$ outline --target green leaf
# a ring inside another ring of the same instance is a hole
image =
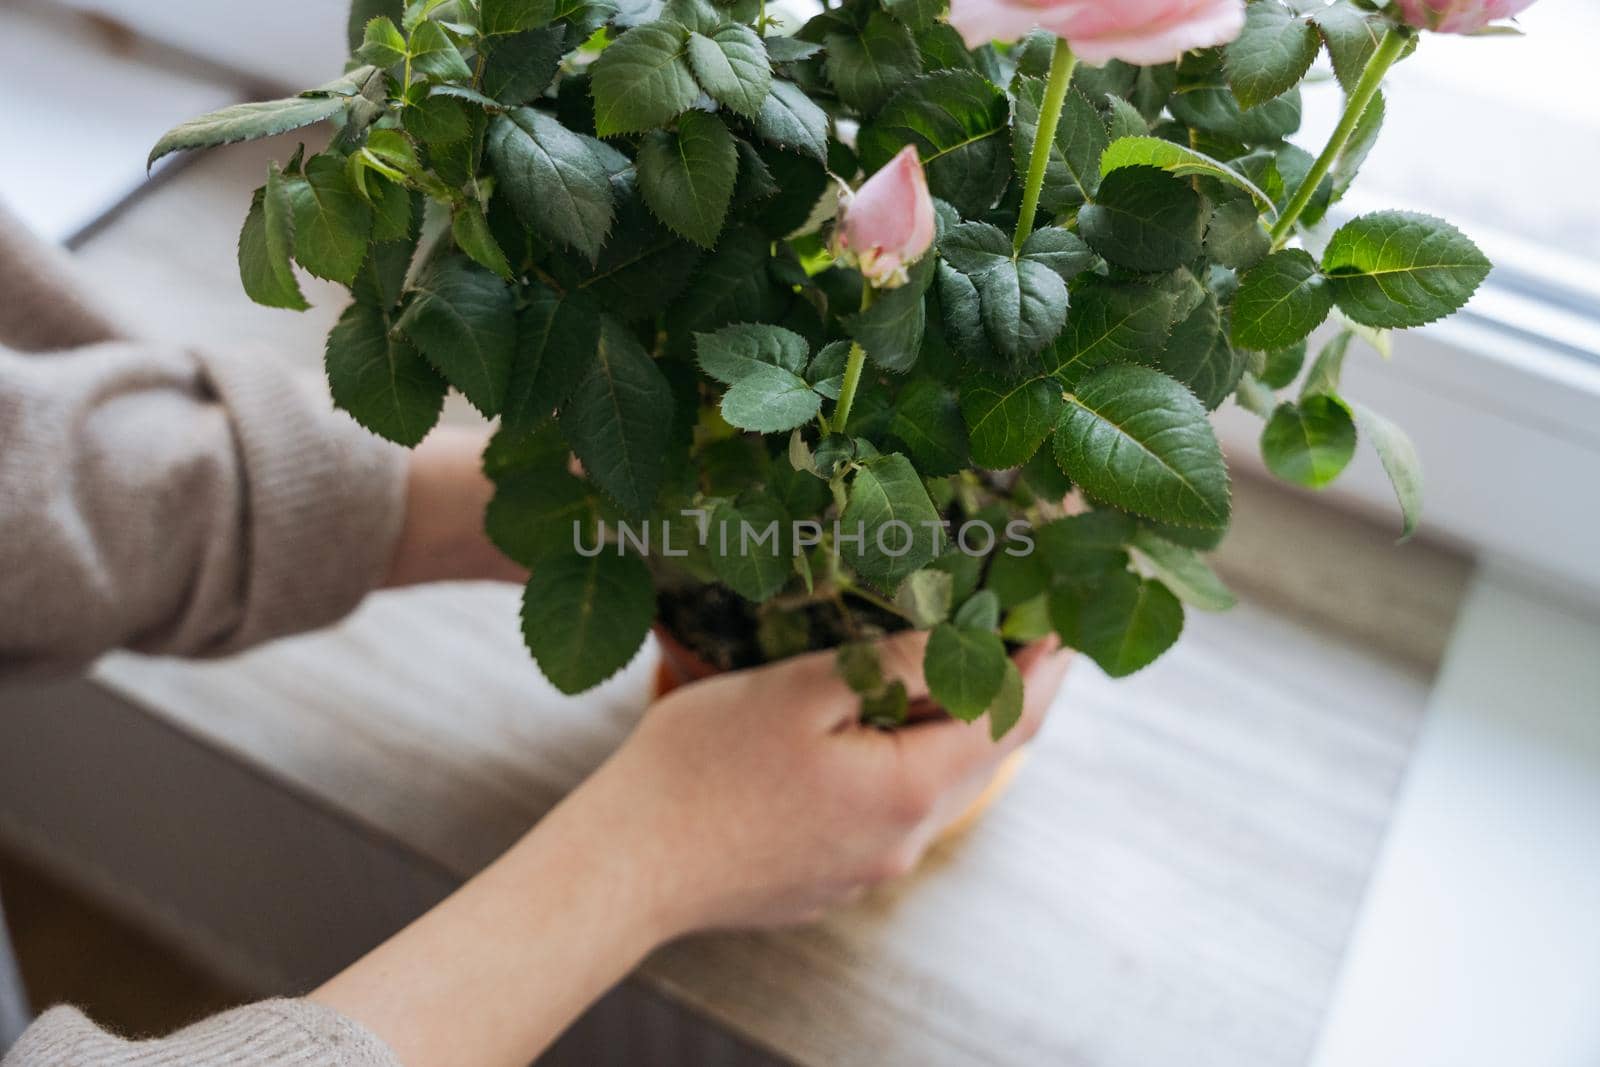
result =
[[[1009,609],[1036,597],[1049,586],[1049,574],[1036,552],[1024,555],[1016,555],[1004,551],[994,554],[988,566],[985,582],[985,587],[995,594],[1002,609]]]
[[[1050,268],[1064,280],[1070,282],[1099,263],[1098,258],[1077,235],[1062,227],[1046,226],[1035,230],[1024,244],[1019,256]]]
[[[931,193],[949,202],[964,216],[975,216],[989,209],[1002,194],[1012,175],[1008,136],[1010,103],[1004,92],[973,71],[946,70],[920,76],[896,93],[860,131],[858,147],[864,169],[870,173],[882,168],[903,145],[915,144],[926,171]]]
[[[520,108],[495,118],[488,129],[487,150],[501,187],[525,225],[576,248],[592,262],[596,260],[612,224],[614,212],[610,176],[590,144],[549,115],[531,108]]]
[[[1179,177],[1196,176],[1215,179],[1246,192],[1264,208],[1271,209],[1274,204],[1266,192],[1239,171],[1196,150],[1161,138],[1145,136],[1121,137],[1109,145],[1101,156],[1099,165],[1102,175],[1119,169],[1136,166],[1156,167]]]
[[[1401,509],[1403,522],[1402,541],[1408,540],[1415,534],[1420,522],[1423,505],[1423,478],[1420,458],[1412,441],[1396,424],[1357,402],[1351,406],[1360,436],[1373,445],[1389,478]]]
[[[1146,568],[1183,602],[1202,611],[1215,612],[1227,611],[1236,606],[1238,600],[1195,550],[1169,542],[1148,530],[1141,529],[1135,534],[1133,546],[1141,555]]]
[[[725,221],[739,167],[734,138],[720,119],[706,112],[688,111],[679,118],[677,132],[651,131],[641,140],[637,156],[640,193],[656,216],[672,229],[705,248],[713,247]]]
[[[691,31],[710,34],[729,20],[712,0],[665,0],[661,8],[661,16],[664,20],[676,23]],[[740,16],[738,21],[754,21]]]
[[[485,92],[503,105],[514,106],[526,104],[537,98],[553,81],[566,48],[566,27],[558,25],[498,38],[487,44],[487,57],[483,68],[482,83]]]
[[[457,246],[479,264],[508,280],[512,279],[513,273],[505,254],[496,242],[480,205],[474,201],[463,201],[455,206],[452,222],[452,233]]]
[[[814,42],[802,40],[795,36],[786,36],[779,34],[763,38],[763,43],[773,63],[798,63],[815,56],[822,51],[822,44]]]
[[[1227,469],[1202,405],[1183,385],[1151,369],[1132,365],[1114,365],[1098,370],[1081,381],[1068,399],[1055,432],[1055,455],[1062,469],[1092,497],[1130,512],[1179,525],[1213,528],[1227,524],[1230,511],[1230,493]]]
[[[1174,269],[1200,256],[1207,215],[1202,198],[1187,182],[1163,170],[1147,166],[1132,166],[1115,169],[1104,176],[1096,201],[1081,210],[1078,221],[1079,233],[1093,249],[1112,263],[1137,271],[1157,272]]]
[[[1012,383],[986,375],[972,375],[962,382],[960,404],[968,429],[973,462],[985,469],[1004,470],[1023,465],[1035,453],[1053,428],[1062,407],[1061,387],[1045,378]]]
[[[1003,361],[994,351],[983,325],[981,299],[971,279],[940,259],[936,272],[943,339],[951,351],[960,352],[973,366],[997,366]]]
[[[1008,658],[1000,690],[987,710],[990,718],[991,739],[998,742],[1021,720],[1024,707],[1025,689],[1021,673],[1015,662]]]
[[[1341,474],[1352,458],[1357,444],[1356,428],[1349,409],[1339,398],[1326,394],[1316,394],[1302,399],[1299,404],[1285,403],[1278,406],[1267,423],[1261,439],[1262,453],[1268,468],[1283,480],[1311,489],[1322,489]]]
[[[938,18],[948,10],[947,0],[884,0],[883,8],[914,31],[923,32],[939,26]]]
[[[485,512],[485,530],[491,541],[510,558],[525,567],[532,569],[548,558],[571,554],[575,538],[581,530],[586,547],[597,538],[592,529],[596,513],[595,505],[585,484],[563,470],[538,468],[520,471],[497,480],[494,494]]]
[[[839,96],[845,103],[865,115],[875,111],[898,89],[921,71],[920,51],[908,28],[886,12],[874,10],[858,32],[829,34],[825,39],[826,59],[823,67]]]
[[[1286,388],[1296,379],[1303,368],[1308,349],[1308,343],[1303,340],[1293,345],[1264,353],[1264,362],[1257,376],[1263,385],[1272,390]]]
[[[920,471],[930,478],[954,475],[966,467],[970,461],[967,431],[958,399],[953,389],[934,379],[920,378],[907,384],[896,400],[888,433],[902,443]]]
[[[1334,296],[1331,286],[1309,254],[1299,249],[1289,249],[1272,254],[1243,276],[1233,302],[1233,342],[1243,348],[1261,351],[1285,348],[1305,339],[1325,320],[1333,305]]]
[[[1242,197],[1216,205],[1208,225],[1205,240],[1205,253],[1219,264],[1241,270],[1247,270],[1259,264],[1272,250],[1272,240],[1261,223],[1261,217],[1255,204],[1249,198]]]
[[[347,23],[347,46],[353,52],[361,45],[366,25],[375,18],[384,17],[393,22],[398,22],[402,16],[403,5],[401,0],[351,0]]]
[[[1363,10],[1349,0],[1336,0],[1330,6],[1314,8],[1311,12],[1312,20],[1326,42],[1335,72],[1341,84],[1347,92],[1354,89],[1388,27],[1382,14]]]
[[[841,325],[865,350],[875,365],[892,373],[904,373],[914,366],[919,355],[926,326],[925,295],[936,269],[934,257],[926,256],[911,268],[908,282],[896,288],[880,291],[870,308],[858,314],[845,317]]]
[[[1330,240],[1323,256],[1323,267],[1332,288],[1332,296],[1346,316],[1362,325],[1383,328],[1409,328],[1423,326],[1453,313],[1465,305],[1492,269],[1489,261],[1470,239],[1446,221],[1422,214],[1390,211],[1360,216],[1341,227]]]
[[[699,33],[691,33],[687,46],[688,57],[694,73],[701,86],[716,100],[752,121],[760,115],[772,84],[772,74],[767,52],[759,36],[747,26],[732,24],[720,27],[709,37]]]
[[[472,77],[472,71],[442,26],[438,22],[424,21],[413,30],[409,42],[409,48],[413,70],[442,81],[469,81]]]
[[[597,685],[625,666],[642,646],[655,614],[655,598],[648,568],[640,558],[604,552],[589,558],[571,554],[544,560],[532,573],[524,594],[522,616],[524,639],[544,675],[562,692],[574,695]]]
[[[1304,397],[1320,393],[1337,395],[1339,391],[1344,361],[1355,335],[1353,330],[1345,329],[1332,338],[1321,350],[1306,377],[1300,394]]]
[[[743,499],[736,505],[725,502],[716,508],[711,519],[709,546],[712,567],[721,581],[747,600],[757,603],[764,602],[782,590],[794,573],[794,554],[789,516],[781,505],[768,496],[754,495]]]
[[[677,336],[687,339],[699,330],[712,329],[734,321],[768,320],[780,318],[789,301],[780,301],[769,276],[770,240],[753,227],[729,227],[714,251],[708,254],[690,280],[687,288],[668,313],[668,329]]]
[[[515,301],[511,291],[498,277],[459,257],[439,261],[418,287],[395,327],[421,349],[431,364],[483,414],[490,417],[499,413],[505,400],[516,343]]]
[[[671,387],[659,368],[628,330],[609,318],[603,320],[593,363],[560,412],[560,427],[591,480],[627,514],[641,515],[648,511],[659,491],[672,424],[673,401]]]
[[[1065,644],[1089,655],[1111,678],[1127,677],[1149,665],[1174,644],[1183,630],[1183,606],[1171,592],[1155,580],[1143,580],[1128,572],[1121,572],[1091,586],[1059,586],[1050,594],[1051,621]]]
[[[1156,362],[1165,348],[1173,310],[1173,297],[1162,290],[1143,284],[1092,281],[1075,292],[1066,328],[1049,351],[1040,356],[1043,369],[1069,388],[1091,370],[1115,362]]]
[[[671,23],[651,23],[628,30],[602,52],[592,65],[590,83],[595,103],[596,135],[606,137],[619,133],[642,131],[664,125],[692,106],[700,90],[687,59],[688,30]]]
[[[1302,119],[1301,92],[1296,88],[1245,112],[1230,88],[1222,84],[1201,84],[1182,88],[1170,100],[1168,106],[1174,117],[1187,126],[1227,140],[1249,144],[1273,143],[1288,137],[1299,129]]]
[[[840,553],[855,572],[891,593],[906,577],[936,559],[943,544],[941,520],[915,468],[903,454],[889,454],[869,461],[853,476],[847,505],[839,520],[841,528]],[[860,542],[851,540],[860,534]]]
[[[1128,563],[1127,547],[1136,534],[1138,524],[1129,516],[1113,510],[1097,510],[1050,522],[1036,531],[1036,557],[1048,574],[1072,582],[1125,570]]]
[[[445,95],[432,95],[405,109],[403,119],[406,130],[421,141],[436,150],[444,146],[453,146],[473,136],[473,124],[461,100]]]
[[[797,375],[806,371],[809,355],[809,345],[803,337],[789,330],[774,325],[745,323],[732,325],[710,334],[697,334],[696,339],[697,353],[702,370],[717,381],[732,385],[766,367],[777,367]]]
[[[362,59],[377,66],[387,68],[403,63],[407,54],[406,41],[392,20],[386,17],[379,17],[371,20],[364,27],[362,43],[356,54]]]
[[[335,405],[349,413],[363,426],[382,437],[408,448],[417,445],[438,422],[448,385],[410,343],[390,335],[387,316],[382,309],[358,302],[348,308],[326,338],[325,367]]]
[[[1047,594],[1041,593],[1031,599],[1021,603],[1011,610],[1002,626],[1002,636],[1008,641],[1016,643],[1030,643],[1048,636],[1053,630],[1049,617],[1049,598]]]
[[[256,193],[239,239],[238,258],[243,287],[252,300],[265,306],[302,310],[309,308],[292,269],[293,235],[292,207],[281,171],[274,164],[270,166],[266,185]]]
[[[298,96],[304,98],[322,98],[332,96],[351,98],[362,95],[370,87],[376,92],[384,83],[376,65],[367,64],[353,67],[337,78],[312,89],[302,91]],[[368,94],[368,103],[372,103],[371,94]]]
[[[668,307],[696,277],[703,252],[660,225],[637,192],[637,182],[626,177],[619,179],[615,222],[591,274],[578,284],[608,307],[612,313],[628,320],[653,317]]]
[[[162,136],[151,150],[147,162],[147,167],[174,151],[201,149],[272,136],[314,124],[337,115],[349,105],[343,97],[296,98],[233,105],[180,124]]]
[[[1000,604],[998,596],[993,591],[985,590],[974,594],[962,604],[953,619],[954,625],[964,630],[997,631],[999,627]]]
[[[730,387],[724,396],[721,406],[722,417],[731,425],[744,430],[762,433],[787,432],[812,420],[819,413],[822,398],[803,378],[781,367],[761,364]]]
[[[959,628],[950,623],[942,623],[931,632],[925,651],[924,669],[930,695],[937,704],[956,718],[970,723],[982,715],[997,698],[1005,681],[1007,658],[1003,641],[996,633]]]
[[[1239,37],[1224,49],[1224,68],[1228,82],[1241,105],[1246,109],[1251,109],[1281,95],[1297,85],[1306,74],[1319,51],[1321,40],[1317,30],[1305,17],[1298,16],[1276,0],[1256,0],[1248,5],[1245,25]]]
[[[895,605],[917,629],[929,629],[949,618],[953,596],[954,578],[948,571],[927,568],[910,575],[901,586],[894,599]]]
[[[827,162],[829,121],[826,113],[795,82],[776,80],[762,103],[755,121],[756,129],[763,139],[781,147],[801,150],[823,164]]]
[[[526,30],[540,28],[552,19],[554,5],[548,0],[481,0],[479,26],[482,33],[490,36],[514,34]]]
[[[1109,144],[1106,127],[1098,112],[1082,93],[1073,88],[1067,93],[1055,137],[1052,142],[1044,182],[1041,188],[1040,205],[1045,212],[1059,215],[1088,201],[1099,187],[1102,155]],[[1037,133],[1039,111],[1045,88],[1045,79],[1021,76],[1013,83],[1014,115],[1012,126],[1012,147],[1013,161],[1018,174],[1027,174]]]
[[[1008,356],[1032,355],[1050,343],[1060,331],[1068,315],[1068,293],[1062,277],[1048,266],[1034,259],[1014,258],[1010,240],[998,227],[975,221],[950,228],[940,242],[940,250],[947,263],[970,278],[979,295],[983,323],[989,339],[999,351]]]
[[[1149,124],[1133,104],[1119,96],[1111,96],[1108,100],[1107,126],[1109,135],[1112,140],[1135,136],[1146,136],[1150,131]]]
[[[372,209],[358,194],[343,162],[335,156],[323,154],[309,158],[304,167],[304,178],[288,180],[286,190],[292,209],[296,259],[313,275],[348,285],[353,283],[365,259],[372,226]]]
[[[411,227],[404,237],[390,241],[375,241],[369,248],[367,257],[351,291],[357,300],[391,311],[399,304],[403,294],[406,280],[419,242],[421,207],[419,194],[413,194],[414,206],[414,218]]]
[[[1156,362],[1158,369],[1187,386],[1208,410],[1215,410],[1233,393],[1245,369],[1245,358],[1232,347],[1222,325],[1219,307],[1215,296],[1209,294],[1187,319],[1173,327],[1166,348]]]
[[[522,288],[526,307],[518,314],[516,355],[501,424],[508,429],[527,431],[542,422],[561,406],[588,372],[599,343],[600,315],[596,302],[580,290],[563,294],[534,282]]]

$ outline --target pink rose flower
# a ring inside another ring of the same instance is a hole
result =
[[[1227,43],[1238,36],[1244,24],[1245,0],[952,0],[950,21],[971,48],[992,40],[1015,41],[1036,28],[1046,30],[1067,41],[1080,60],[1098,67],[1114,59],[1143,66],[1173,62],[1187,51]]]
[[[935,213],[924,172],[915,147],[907,146],[854,193],[843,193],[833,239],[834,256],[857,268],[874,288],[895,288],[907,282],[907,268],[927,253],[935,237]]]
[[[1513,17],[1531,5],[1535,0],[1398,0],[1398,8],[1404,21],[1413,26],[1442,33],[1469,34],[1483,29],[1491,23]]]

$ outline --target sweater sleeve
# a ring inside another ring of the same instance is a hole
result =
[[[356,1022],[327,1007],[307,1000],[272,1000],[240,1007],[206,1019],[163,1039],[124,1040],[96,1027],[80,1012],[70,1007],[56,1007],[38,1018],[0,1063],[0,1067],[283,1067],[400,1067],[400,1062],[382,1040]]]
[[[266,351],[207,352],[163,345],[114,340],[61,351],[24,352],[0,346],[0,677],[75,670],[111,648],[190,656],[222,655],[283,634],[319,627],[340,618],[383,578],[403,517],[404,452],[364,432]]]

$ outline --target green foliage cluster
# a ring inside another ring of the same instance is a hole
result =
[[[487,529],[510,556],[532,568],[523,622],[528,645],[549,678],[567,692],[594,686],[630,660],[655,617],[656,591],[720,583],[743,597],[768,658],[812,647],[808,611],[831,603],[862,639],[891,624],[930,629],[927,680],[943,708],[1004,732],[1020,714],[1021,682],[1006,647],[1053,631],[1118,677],[1144,668],[1178,639],[1187,609],[1222,610],[1233,600],[1203,560],[1230,523],[1230,478],[1207,415],[1231,397],[1263,416],[1266,463],[1292,483],[1319,488],[1341,473],[1361,438],[1375,444],[1394,479],[1410,533],[1421,501],[1415,453],[1396,427],[1341,396],[1340,371],[1353,341],[1431,322],[1461,307],[1490,269],[1473,244],[1442,220],[1392,211],[1352,218],[1327,236],[1321,223],[1350,186],[1383,121],[1380,94],[1313,189],[1313,156],[1289,140],[1301,123],[1300,85],[1321,51],[1353,94],[1391,26],[1361,0],[1252,0],[1240,40],[1161,67],[1078,67],[1067,91],[1026,242],[1012,246],[1055,42],[1038,34],[1013,47],[965,48],[935,0],[844,0],[798,27],[780,27],[752,0],[355,0],[346,75],[295,98],[233,107],[175,128],[151,157],[334,122],[329,146],[273,166],[252,201],[238,247],[243,284],[257,302],[305,308],[293,265],[349,287],[354,301],[329,336],[325,362],[335,401],[378,435],[413,446],[433,427],[451,387],[501,427],[484,460],[498,487]],[[826,238],[837,182],[859,183],[909,143],[918,149],[938,208],[938,243],[900,286],[864,303],[861,275],[831,258]],[[840,665],[873,722],[897,722],[907,701],[860,644],[848,643]],[[671,552],[577,551],[641,519],[679,534]],[[954,532],[974,518],[997,530],[1026,519],[1035,551],[963,550]],[[777,526],[778,551],[747,552],[693,536],[702,517],[712,529]],[[844,426],[836,410],[851,344],[865,350],[867,371]],[[1332,315],[1341,323],[1332,343],[1308,361],[1307,338]],[[899,521],[918,535],[887,547],[870,533]],[[833,521],[869,529],[865,543],[834,540]],[[793,521],[817,520],[821,543],[800,545]]]

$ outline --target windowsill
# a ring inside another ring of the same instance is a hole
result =
[[[1600,557],[1593,552],[1593,530],[1600,526],[1600,500],[1586,491],[1600,462],[1600,365],[1500,329],[1470,313],[1425,329],[1396,335],[1390,362],[1358,341],[1346,363],[1343,392],[1400,424],[1415,440],[1424,468],[1425,503],[1421,535],[1567,588],[1572,598],[1600,599]],[[1388,480],[1371,449],[1361,448],[1351,466],[1325,494],[1327,501],[1399,530],[1398,512]],[[1218,417],[1218,432],[1235,468],[1264,474],[1258,443],[1262,421],[1230,403]]]

